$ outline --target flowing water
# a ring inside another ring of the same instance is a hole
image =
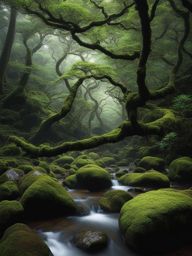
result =
[[[83,252],[74,246],[71,241],[73,237],[78,231],[87,229],[92,230],[102,231],[106,233],[110,239],[108,247],[104,250],[98,253],[94,253],[95,256],[99,255],[100,256],[118,256],[116,255],[125,256],[135,256],[137,255],[126,247],[123,242],[119,231],[118,222],[118,214],[107,214],[102,211],[99,206],[98,201],[101,196],[102,196],[103,192],[95,193],[91,193],[87,191],[83,190],[69,190],[69,192],[77,203],[86,206],[89,211],[89,214],[85,216],[76,216],[56,219],[51,221],[36,222],[31,224],[33,228],[35,228],[43,238],[49,247],[52,252],[54,256],[85,256],[89,254]],[[112,189],[115,190],[119,189],[123,190],[128,191],[129,187],[120,185],[117,180],[113,179]]]

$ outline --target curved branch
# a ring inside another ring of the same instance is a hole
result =
[[[45,156],[49,157],[54,156],[65,153],[71,151],[85,150],[96,147],[108,143],[114,143],[120,141],[129,136],[137,135],[141,136],[154,135],[160,135],[160,136],[164,134],[165,130],[167,131],[167,129],[171,130],[176,123],[176,119],[173,113],[169,110],[163,110],[164,116],[157,121],[145,124],[142,124],[135,129],[130,122],[125,122],[119,127],[109,132],[99,136],[94,136],[89,138],[76,141],[72,142],[65,142],[59,146],[53,147],[42,145],[38,147],[25,141],[25,140],[15,136],[10,136],[10,141],[14,142],[18,146],[20,147],[28,154],[35,157],[41,157]]]

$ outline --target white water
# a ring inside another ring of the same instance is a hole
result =
[[[76,217],[78,216],[69,217],[62,220],[68,223],[63,228],[61,219],[61,226],[60,230],[53,232],[49,232],[41,231],[41,233],[46,242],[54,256],[87,256],[88,254],[80,250],[73,245],[71,241],[74,234],[78,232],[83,229],[96,230],[105,232],[108,236],[110,240],[108,247],[104,250],[98,253],[94,253],[95,256],[136,256],[136,254],[126,248],[121,239],[118,224],[118,214],[107,214],[103,213],[98,204],[97,201],[99,197],[90,193],[83,195],[77,193],[74,199],[76,202],[84,205],[90,209],[90,214],[86,216]],[[129,187],[120,185],[117,180],[113,179],[112,182],[112,189],[115,190],[119,189],[121,190],[128,191]],[[72,189],[71,193],[75,192]]]
[[[129,186],[125,186],[120,184],[118,180],[114,179],[112,179],[112,189],[115,190],[120,190],[129,191],[127,190],[131,187]]]

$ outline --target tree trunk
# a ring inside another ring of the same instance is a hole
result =
[[[5,77],[8,64],[10,57],[13,44],[15,36],[16,21],[17,11],[12,7],[11,6],[10,19],[9,26],[4,45],[0,59],[0,91],[1,95],[3,93],[3,89],[5,85],[6,78]]]

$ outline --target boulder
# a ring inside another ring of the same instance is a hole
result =
[[[165,162],[162,158],[149,156],[146,156],[142,158],[139,162],[139,166],[147,170],[154,169],[158,171],[164,172],[165,168]]]
[[[169,179],[166,175],[154,170],[153,170],[142,173],[129,173],[123,176],[119,179],[119,182],[123,184],[123,185],[137,187],[156,188],[161,188],[168,187],[170,186]]]
[[[46,175],[42,175],[44,176],[39,176],[37,180],[30,185],[25,191],[21,198],[21,202],[28,217],[34,219],[40,219],[45,218],[56,217],[66,215],[71,215],[77,213],[77,207],[73,199],[63,187],[56,180]]]
[[[69,176],[63,181],[63,185],[71,189],[73,189],[78,188],[78,184],[76,174],[74,174]]]
[[[52,256],[52,254],[50,250],[39,235],[27,226],[23,224],[18,223],[10,227],[5,231],[4,235],[0,241],[0,248],[1,256]]]
[[[172,181],[188,183],[191,183],[192,181],[192,158],[188,157],[182,157],[177,159],[176,159],[171,162],[169,166],[169,176]]]
[[[18,198],[20,194],[19,191],[19,190],[16,184],[12,181],[8,181],[0,185],[0,201],[5,200],[13,200]]]
[[[106,192],[103,196],[99,201],[100,206],[103,210],[108,212],[112,212],[117,213],[115,212],[120,212],[121,208],[124,204],[126,202],[132,199],[132,197],[128,192],[120,190],[113,190]]]
[[[76,174],[77,180],[77,184],[82,188],[87,189],[91,191],[100,191],[108,188],[111,187],[112,184],[110,175],[107,170],[97,165],[93,164],[89,164],[85,166],[84,166],[77,170]]]
[[[5,230],[10,226],[18,222],[22,221],[24,212],[23,206],[17,201],[13,201],[3,200],[5,201],[0,202],[0,235],[2,235]]]
[[[87,231],[82,231],[75,235],[73,239],[73,243],[74,243],[76,247],[80,248],[81,250],[89,252],[89,253],[92,252],[92,253],[100,251],[107,247],[108,243],[108,238],[106,234],[102,232],[98,231],[85,230]]]
[[[147,192],[138,196],[124,204],[120,212],[119,223],[120,229],[128,246],[147,255],[155,255],[160,252],[179,246],[192,241],[191,235],[192,223],[192,191],[184,191],[169,189],[159,189],[161,190]]]

